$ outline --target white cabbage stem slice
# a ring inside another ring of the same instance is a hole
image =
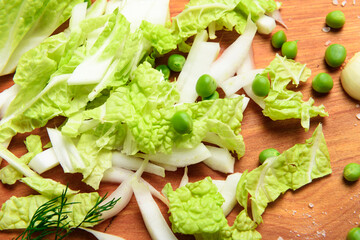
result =
[[[234,167],[235,159],[226,148],[221,148],[210,146],[206,146],[209,151],[210,151],[211,155],[210,157],[205,160],[204,161],[204,165],[205,164],[212,169],[223,173],[233,173],[234,171]]]
[[[159,208],[156,203],[152,197],[150,192],[147,186],[143,182],[138,180],[135,177],[132,181],[132,186],[136,200],[138,204],[141,213],[145,224],[148,231],[152,239],[161,240],[176,240],[176,237],[168,225]]]
[[[124,240],[126,239],[117,236],[105,233],[91,229],[87,228],[81,228],[81,229],[90,233],[94,236],[99,240]]]

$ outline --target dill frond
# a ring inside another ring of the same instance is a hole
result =
[[[106,198],[106,194],[104,197],[99,197],[94,205],[86,214],[83,220],[76,226],[71,226],[71,222],[68,218],[69,211],[64,210],[71,205],[79,204],[79,202],[69,202],[66,195],[68,188],[67,186],[66,188],[60,196],[56,197],[41,205],[35,212],[28,226],[15,240],[40,240],[50,235],[54,235],[56,240],[60,240],[64,238],[77,228],[81,227],[84,223],[89,223],[94,225],[101,221],[101,213],[109,210],[113,208],[119,199],[114,199],[103,205],[102,204]]]

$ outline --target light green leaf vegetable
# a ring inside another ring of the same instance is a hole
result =
[[[18,69],[14,77],[15,83],[21,86],[18,94],[12,102],[6,112],[4,117],[0,122],[0,143],[5,141],[17,133],[30,132],[36,128],[44,126],[49,120],[56,116],[68,116],[85,107],[88,101],[88,96],[94,87],[90,85],[84,86],[68,86],[67,81],[78,65],[83,62],[86,49],[83,45],[85,44],[86,36],[104,24],[110,17],[101,17],[87,19],[80,23],[79,28],[75,28],[68,36],[62,33],[49,38],[37,47],[29,51],[23,55],[19,63]]]
[[[11,229],[25,229],[29,224],[32,217],[37,209],[43,204],[51,200],[53,198],[48,196],[38,195],[32,195],[25,197],[20,197],[18,198],[14,196],[7,201],[3,204],[0,213],[0,230]],[[80,193],[75,195],[71,195],[67,197],[69,202],[74,202],[75,204],[65,206],[64,212],[68,212],[67,216],[68,216],[67,220],[69,221],[69,226],[77,226],[83,220],[90,209],[94,206],[97,201],[99,197],[98,193],[93,192],[91,193]],[[82,227],[90,227],[95,224],[87,223]]]
[[[303,96],[300,92],[294,92],[289,90],[285,90],[280,92],[270,90],[269,95],[265,99],[265,109],[263,110],[263,114],[269,117],[273,120],[283,120],[292,118],[296,118],[301,119],[301,124],[304,129],[308,131],[310,124],[310,118],[318,116],[324,117],[329,115],[325,110],[324,105],[317,106],[313,106],[315,100],[311,98],[306,102],[302,100]]]
[[[104,28],[91,47],[86,50],[84,59],[82,61],[76,68],[68,80],[68,84],[73,85],[95,84],[100,82],[103,77],[116,56],[121,53],[123,43],[130,31],[130,24],[122,14],[121,15],[117,9],[108,17],[108,20],[104,27]]]
[[[269,202],[276,200],[280,194],[290,189],[295,190],[309,183],[314,179],[322,177],[331,173],[330,158],[322,130],[322,126],[318,125],[312,136],[303,144],[297,144],[293,147],[285,151],[278,156],[267,159],[261,166],[247,174],[245,184],[242,184],[243,187],[238,187],[238,199],[243,199],[241,202],[245,203],[243,197],[244,185],[246,190],[250,195],[252,214],[255,222],[259,223],[263,222],[261,216]]]
[[[127,86],[120,87],[114,92],[111,95],[104,105],[85,112],[83,119],[90,119],[117,124],[122,123],[126,124],[136,144],[137,149],[145,153],[154,153],[159,152],[166,153],[170,153],[173,147],[184,148],[192,148],[198,145],[205,137],[208,132],[213,132],[218,135],[223,146],[227,147],[231,150],[236,152],[241,157],[244,153],[244,145],[242,137],[239,133],[242,119],[242,96],[226,99],[219,99],[215,101],[204,101],[197,103],[185,104],[173,106],[179,100],[179,95],[173,83],[166,81],[161,73],[151,67],[149,63],[143,63],[132,75],[132,82]],[[177,133],[173,128],[170,121],[175,112],[182,110],[188,112],[193,119],[194,127],[191,133],[182,135]]]
[[[39,153],[42,152],[42,145],[41,141],[40,136],[35,135],[31,135],[27,137],[25,142],[28,152],[19,158],[19,161],[25,164],[28,164],[33,157]],[[23,177],[23,175],[10,165],[3,167],[0,171],[0,178],[3,184],[14,184],[15,182]]]
[[[49,196],[55,196],[61,194],[66,188],[66,186],[60,183],[48,178],[44,178],[39,175],[32,170],[30,168],[26,163],[22,161],[18,158],[1,144],[0,145],[0,157],[7,161],[10,166],[20,173],[26,177],[22,178],[23,182],[28,185],[36,191],[42,194]],[[70,190],[69,194],[74,194],[74,191]]]
[[[56,29],[70,17],[72,9],[75,5],[84,1],[80,0],[70,1],[72,0],[48,0],[42,1],[38,0],[34,1],[24,0],[26,1],[18,0],[6,0],[0,2],[0,32],[2,33],[0,37],[0,75],[8,74],[13,72],[20,58],[24,53],[40,44],[46,38],[52,34]]]
[[[246,26],[248,15],[251,14],[251,18],[255,23],[258,18],[266,13],[270,13],[277,9],[276,1],[270,0],[256,0],[258,1],[246,0],[216,1],[211,0],[191,0],[180,14],[173,18],[173,23],[171,27],[173,34],[179,38],[179,42],[183,47],[181,40],[185,41],[188,38],[209,27],[209,32],[213,25],[217,31],[224,29],[230,31],[234,29],[240,34],[242,34]],[[199,20],[194,23],[193,19]]]
[[[237,186],[236,197],[240,205],[244,207],[234,222],[233,226],[228,226],[224,215],[219,212],[223,199],[216,190],[216,186],[212,182],[210,177],[195,183],[190,183],[173,191],[170,184],[165,185],[163,191],[170,201],[169,209],[172,226],[174,232],[185,234],[193,234],[197,240],[208,240],[261,239],[261,235],[256,230],[257,225],[263,221],[261,217],[268,203],[276,200],[280,194],[285,192],[290,189],[295,190],[309,183],[314,179],[322,177],[331,173],[330,159],[323,133],[321,124],[319,125],[314,132],[312,136],[303,144],[297,144],[293,147],[283,152],[281,155],[267,159],[261,166],[250,172],[245,171],[242,175]],[[250,197],[253,221],[247,213],[249,193]]]
[[[211,178],[208,177],[200,181],[194,183],[190,183],[174,191],[169,183],[164,187],[164,191],[170,202],[169,210],[170,214],[170,220],[172,224],[172,228],[175,233],[190,234],[195,235],[196,240],[222,240],[261,239],[261,236],[255,229],[258,225],[252,221],[244,210],[238,215],[232,227],[229,227],[221,207],[224,201],[215,184],[213,184]]]
[[[311,70],[302,64],[290,59],[276,55],[275,59],[270,64],[264,71],[262,74],[265,76],[270,76],[271,82],[271,88],[268,96],[264,99],[265,105],[263,112],[264,115],[267,116],[273,120],[282,120],[294,118],[301,119],[301,126],[307,131],[310,125],[310,118],[318,116],[329,116],[323,105],[317,106],[313,106],[315,101],[311,98],[307,101],[302,100],[303,96],[300,92],[296,92],[286,89],[287,85],[291,82],[296,86],[301,82],[305,82],[311,75]]]
[[[247,19],[246,15],[242,14],[236,7],[233,11],[228,12],[218,20],[216,22],[216,30],[220,30],[223,29],[228,31],[232,31],[234,28],[241,35],[244,31],[247,23]]]
[[[245,170],[242,174],[240,179],[237,185],[236,194],[236,198],[238,202],[244,209],[247,213],[248,205],[248,192],[246,189],[246,184],[248,172],[248,170]]]
[[[77,145],[77,148],[86,166],[81,173],[83,174],[83,181],[95,189],[98,189],[103,175],[106,170],[112,167],[112,150],[122,145],[125,135],[125,130],[122,125],[117,125],[104,123],[98,126],[94,129],[88,131],[82,134]]]
[[[230,238],[226,238],[224,239],[235,240],[243,240],[241,239],[257,240],[262,239],[262,237],[260,233],[256,231],[257,225],[247,214],[245,210],[242,210],[236,218],[233,225],[230,229],[231,231],[231,236]],[[226,236],[226,230],[223,234]]]
[[[117,88],[117,87],[125,85],[129,80],[131,72],[135,70],[144,55],[146,55],[149,50],[149,46],[145,42],[142,31],[138,30],[127,37],[123,43],[121,54],[112,62],[107,71],[102,79],[91,92],[88,97],[90,101],[96,100],[96,97],[100,97],[104,96],[103,91],[109,89]]]
[[[19,93],[11,103],[5,114],[4,118],[0,122],[0,142],[2,142],[19,132],[22,133],[31,131],[34,129],[45,125],[49,119],[61,113],[63,109],[69,108],[69,104],[61,101],[63,98],[61,92],[65,90],[63,85],[59,85],[57,81],[53,81],[52,86],[47,83],[51,76],[57,69],[61,57],[64,53],[67,43],[67,37],[62,33],[49,38],[37,47],[29,51],[21,58],[13,81],[21,87]],[[48,92],[51,87],[52,91]],[[28,90],[31,87],[31,91]]]
[[[241,12],[247,16],[250,14],[253,21],[254,21],[255,23],[258,18],[266,13],[270,13],[277,9],[278,8],[276,2],[271,0],[241,0],[237,6],[236,5],[236,10],[240,11]]]
[[[66,188],[66,186],[62,184],[51,179],[45,178],[43,178],[39,176],[35,176],[31,177],[26,177],[21,179],[21,181],[42,195],[45,196],[52,198],[58,196],[62,194]],[[66,195],[73,195],[77,193],[79,191],[73,191],[75,190],[68,189],[66,193],[68,194]]]
[[[218,191],[217,187],[212,182],[211,178],[208,177],[203,180],[195,183],[191,183],[184,186],[173,191],[171,185],[167,184],[165,187],[165,194],[170,201],[169,212],[171,213],[170,220],[172,223],[172,230],[176,233],[190,234],[215,233],[219,231],[227,225],[227,221],[223,213],[221,206],[225,200]]]
[[[210,23],[214,22],[222,17],[225,13],[234,9],[237,3],[233,1],[219,1],[221,2],[211,0],[207,1],[199,1],[193,0],[188,3],[183,11],[173,19],[172,26],[172,31],[174,32],[175,36],[179,35],[179,38],[186,39],[196,34],[202,30],[207,28]],[[193,19],[199,19],[194,23]]]
[[[296,86],[298,86],[300,82],[306,82],[311,75],[311,70],[305,66],[307,64],[302,64],[291,59],[288,59],[277,54],[276,54],[275,58],[263,72],[262,74],[266,76],[269,75],[271,80],[271,89],[277,91],[281,91],[285,89],[287,85],[291,82]]]
[[[177,45],[177,39],[172,35],[170,30],[159,24],[153,24],[149,22],[145,21],[143,21],[140,26],[140,28],[143,32],[145,39],[147,39],[160,55],[166,54],[172,50],[176,49]]]
[[[252,1],[246,0],[242,0],[238,1],[238,5],[234,9],[233,11],[228,12],[222,17],[216,21],[216,29],[219,30],[224,29],[230,31],[234,29],[240,34],[244,32],[247,22],[247,18],[250,13],[251,15],[252,22],[256,22],[260,17],[266,13],[270,13],[277,9],[276,1],[270,0],[260,0]]]

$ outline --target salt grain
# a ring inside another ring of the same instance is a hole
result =
[[[314,204],[313,203],[309,203],[309,207],[312,208],[314,207]]]
[[[279,238],[276,240],[285,240],[281,237],[277,237]]]
[[[338,5],[338,0],[333,0],[333,4],[336,5]]]
[[[326,32],[330,32],[331,28],[329,27],[324,27],[323,26],[322,31],[328,33]]]
[[[347,1],[345,0],[341,3],[342,8],[343,7],[346,5]]]
[[[331,41],[329,40],[325,42],[325,46],[329,46],[331,43]]]
[[[356,113],[356,117],[359,121],[360,119],[360,113],[358,113],[357,115]]]
[[[324,237],[325,239],[326,235],[326,231],[324,230],[320,231],[317,231],[317,235],[320,236],[320,235]]]

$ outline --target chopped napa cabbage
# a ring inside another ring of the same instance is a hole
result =
[[[242,34],[248,21],[247,20],[249,15],[251,15],[251,19],[255,22],[266,13],[270,13],[278,9],[276,2],[273,0],[258,0],[254,1],[250,0],[234,0],[228,1],[220,0],[222,1],[208,0],[191,0],[180,14],[173,18],[173,22],[171,27],[173,34],[179,38],[179,41],[183,40],[183,41],[192,36],[209,27],[209,32],[215,23],[215,29],[219,30],[223,29],[231,31],[234,29],[240,34]],[[192,21],[197,18],[196,22]]]
[[[193,234],[197,240],[206,240],[261,239],[261,235],[256,230],[257,224],[262,222],[261,216],[269,202],[276,200],[280,194],[290,189],[295,190],[309,183],[314,179],[322,177],[331,173],[330,160],[321,125],[320,124],[311,137],[307,140],[305,144],[298,144],[282,153],[281,155],[267,159],[261,166],[250,172],[246,171],[240,176],[240,174],[234,176],[238,182],[236,189],[236,198],[240,205],[244,208],[237,217],[233,225],[228,227],[225,216],[221,209],[224,199],[221,194],[222,190],[218,190],[216,186],[209,177],[197,182],[188,184],[174,191],[169,183],[164,187],[163,191],[169,200],[170,221],[174,232],[185,234]],[[249,194],[250,195],[251,206],[253,221],[249,216],[247,211]]]
[[[71,76],[68,80],[68,85],[83,85],[99,83],[104,76],[110,65],[118,53],[122,49],[124,40],[128,35],[130,31],[130,25],[126,18],[116,10],[109,17],[107,23],[102,31],[91,48],[87,49],[85,56],[81,63],[77,66]]]
[[[137,68],[133,73],[132,82],[127,86],[119,87],[108,99],[105,104],[97,108],[84,112],[84,119],[93,119],[116,124],[123,123],[127,125],[136,144],[137,149],[145,153],[151,153],[153,154],[157,152],[170,153],[173,147],[182,148],[192,148],[198,145],[204,138],[209,131],[217,134],[228,149],[236,152],[239,156],[243,156],[244,152],[244,145],[242,137],[239,133],[242,119],[242,114],[243,96],[226,99],[219,99],[215,101],[204,101],[196,103],[173,105],[179,98],[179,95],[175,88],[175,84],[164,80],[163,75],[159,72],[153,69],[148,63],[144,63]],[[174,113],[180,110],[187,111],[193,119],[194,125],[193,131],[189,134],[181,135],[177,133],[171,126],[170,120]]]
[[[210,151],[211,155],[210,157],[205,159],[203,163],[212,169],[226,174],[235,172],[234,171],[235,158],[230,154],[230,153],[227,149],[210,146],[206,146],[206,148]]]
[[[234,76],[237,71],[245,61],[249,54],[254,36],[255,36],[257,28],[250,18],[249,19],[245,27],[244,33],[237,38],[221,55],[211,66],[209,74],[214,78],[220,86],[224,81],[233,76]]]
[[[56,116],[69,116],[85,108],[88,102],[96,97],[107,87],[118,86],[127,82],[130,71],[134,69],[145,53],[149,51],[150,45],[144,43],[144,39],[141,31],[132,35],[127,34],[129,29],[126,19],[116,10],[114,13],[91,18],[87,18],[79,23],[65,34],[61,33],[49,38],[37,47],[24,54],[20,61],[19,66],[14,78],[15,83],[20,86],[19,92],[8,108],[4,117],[0,122],[0,142],[4,142],[17,133],[29,132],[36,128],[44,126],[48,120]],[[106,79],[98,85],[91,84],[83,85],[68,85],[67,81],[75,77],[74,72],[80,65],[85,66],[85,60],[92,57],[99,60],[116,58],[112,70],[106,75]],[[116,51],[115,46],[124,47],[121,55]],[[116,36],[120,34],[124,35],[123,39]],[[97,34],[93,33],[102,30]],[[33,91],[28,91],[29,87]]]
[[[42,145],[41,141],[40,136],[35,135],[31,135],[26,138],[25,144],[28,151],[28,152],[19,158],[19,161],[25,164],[28,164],[31,160],[36,155],[41,152],[42,152]],[[15,182],[23,177],[22,173],[18,171],[13,167],[9,165],[4,167],[0,170],[0,180],[1,180],[3,184],[14,184]]]
[[[80,156],[84,163],[85,167],[76,171],[83,174],[83,181],[94,188],[94,189],[98,189],[101,180],[105,171],[112,167],[112,150],[116,149],[121,147],[124,141],[126,131],[125,127],[121,124],[113,124],[104,122],[106,123],[98,124],[83,132],[81,134],[76,145],[77,151],[79,152]],[[69,124],[72,124],[71,120]]]
[[[28,165],[23,161],[18,158],[11,152],[2,145],[0,143],[0,157],[7,161],[10,166],[20,173],[26,177],[21,180],[36,191],[42,194],[49,196],[53,196],[61,194],[66,188],[66,186],[62,184],[51,179],[45,178],[42,177],[30,169]],[[71,190],[69,193],[70,194],[76,193]],[[19,177],[18,175],[14,177]]]
[[[208,33],[204,30],[197,34],[187,57],[184,65],[178,77],[176,82],[176,86],[180,94],[180,102],[186,102],[188,103],[195,102],[198,97],[196,90],[196,83],[200,76],[204,74],[209,72],[211,65],[218,55],[220,51],[220,47],[219,43],[211,42],[207,42],[208,38]]]
[[[243,12],[246,16],[250,15],[252,19],[252,20],[256,22],[260,17],[266,13],[270,13],[278,9],[278,5],[277,5],[276,1],[270,0],[241,0],[237,6],[236,5],[236,10]]]
[[[59,130],[50,128],[46,128],[57,159],[62,167],[65,173],[74,173],[80,171],[85,168],[85,167],[84,163],[71,139],[65,136],[63,136]]]
[[[0,142],[4,142],[8,138],[17,133],[29,132],[36,128],[44,126],[50,118],[60,115],[66,115],[66,111],[83,106],[78,102],[83,102],[84,106],[88,100],[82,97],[87,96],[89,89],[76,87],[70,89],[66,83],[69,75],[81,61],[85,47],[80,47],[84,42],[84,32],[92,28],[85,24],[83,31],[70,33],[69,37],[62,33],[53,36],[47,39],[37,47],[24,54],[20,60],[14,79],[15,83],[20,86],[20,90],[15,98],[8,107],[4,117],[0,122]]]
[[[160,55],[165,54],[171,51],[172,50],[176,49],[177,45],[177,41],[175,37],[171,34],[170,30],[159,24],[153,24],[149,22],[145,21],[143,21],[140,26],[140,28],[144,34],[144,38],[148,40],[150,42],[151,46],[153,46]]]
[[[179,188],[174,191],[169,183],[165,186],[165,194],[169,200],[170,204],[169,208],[170,216],[170,220],[172,223],[172,229],[175,233],[192,234],[208,233],[209,234],[215,233],[219,231],[227,225],[227,221],[223,213],[221,206],[225,200],[218,191],[217,187],[212,182],[211,178],[207,176],[204,180],[188,184],[183,187]]]
[[[94,88],[88,97],[91,102],[90,104],[93,104],[100,99],[106,97],[106,94],[104,94],[104,90],[125,85],[129,81],[129,77],[132,71],[135,70],[139,63],[143,57],[149,50],[149,46],[144,39],[143,32],[139,30],[131,34],[126,38],[122,44],[121,54],[118,54],[117,58],[112,62],[104,76],[98,84]]]
[[[113,152],[112,157],[112,165],[115,167],[121,168],[129,170],[138,170],[144,161],[140,158],[133,156],[129,156],[125,154],[118,152]],[[146,166],[144,171],[153,174],[163,177],[165,177],[165,169],[162,167],[152,163],[148,163]]]
[[[64,185],[51,179],[45,178],[43,178],[39,176],[34,176],[32,177],[26,177],[21,179],[21,181],[39,193],[44,196],[50,197],[52,198],[61,195],[64,191],[68,187]],[[68,195],[72,195],[77,193],[79,191],[75,191],[68,188],[67,192],[65,193]]]
[[[295,190],[309,183],[314,179],[322,177],[331,173],[330,158],[322,130],[322,126],[318,125],[312,136],[303,144],[297,144],[276,157],[269,158],[261,166],[250,172],[242,179],[238,185],[238,189],[237,198],[243,206],[246,206],[247,191],[250,195],[252,215],[256,223],[262,223],[261,216],[269,202],[276,200],[280,194],[290,189]]]
[[[171,230],[163,216],[160,210],[152,196],[150,191],[147,185],[142,181],[140,179],[134,178],[131,182],[135,197],[137,202],[145,224],[148,231],[152,238],[152,239],[165,240],[176,240],[177,238]]]
[[[255,229],[258,225],[252,221],[244,210],[237,217],[232,227],[230,227],[227,222],[222,207],[221,207],[225,200],[219,192],[217,187],[212,181],[210,177],[208,177],[200,181],[194,183],[190,183],[173,191],[172,187],[169,183],[164,187],[163,191],[168,198],[170,203],[169,207],[170,217],[170,221],[172,224],[172,228],[175,233],[190,234],[194,235],[197,240],[224,240],[257,239],[261,239],[261,236]]]
[[[44,172],[49,170],[59,165],[59,162],[56,156],[54,149],[51,147],[41,152],[34,156],[30,162],[28,164],[31,169],[40,174],[44,173]]]
[[[186,39],[190,37],[207,28],[209,24],[218,20],[228,12],[232,11],[236,7],[238,0],[227,1],[221,0],[222,1],[206,0],[193,0],[188,3],[183,11],[175,17],[173,19],[172,26],[172,30],[175,36],[177,36],[181,39]],[[195,23],[193,19],[198,19]]]
[[[0,76],[11,73],[15,70],[19,60],[22,55],[29,50],[37,46],[55,31],[57,27],[66,21],[70,17],[72,9],[76,4],[83,2],[83,0],[48,0],[44,1],[40,0],[31,1],[27,0],[6,0],[0,2],[0,27],[1,31],[0,42]]]
[[[271,82],[271,88],[269,94],[264,100],[264,107],[263,114],[274,120],[283,120],[293,118],[301,119],[301,126],[307,131],[309,128],[311,118],[319,115],[323,117],[328,115],[323,105],[313,107],[314,101],[311,97],[307,102],[302,100],[303,96],[301,92],[296,92],[286,89],[287,85],[291,82],[296,86],[301,82],[305,82],[311,75],[311,70],[304,65],[289,59],[276,55],[275,59],[270,64],[264,71],[262,74],[266,76],[270,76]]]
[[[110,0],[107,7],[107,12],[118,7],[121,9],[121,13],[126,17],[131,24],[131,28],[132,32],[136,30],[141,24],[143,20],[155,24],[165,25],[166,21],[168,17],[169,7],[169,0],[144,1],[142,0],[123,1],[115,0]]]
[[[86,166],[81,172],[83,175],[83,181],[94,188],[94,189],[98,189],[103,175],[106,170],[112,167],[112,151],[109,149],[113,149],[112,144],[119,145],[123,138],[123,132],[121,125],[118,127],[113,126],[109,128],[101,124],[100,126],[81,135],[77,147],[78,151]]]
[[[302,64],[291,59],[287,59],[286,57],[282,57],[277,54],[273,60],[269,65],[263,72],[264,75],[269,75],[271,80],[271,86],[272,90],[279,91],[284,90],[291,81],[295,86],[298,86],[300,82],[306,82],[311,75],[311,70],[305,66],[307,64]]]
[[[171,154],[158,153],[154,154],[148,154],[142,157],[144,157],[144,158],[148,157],[150,161],[154,162],[158,164],[165,164],[169,166],[180,167],[185,167],[191,165],[196,164],[202,161],[203,161],[211,156],[211,154],[207,147],[202,143],[200,143],[200,144],[192,148],[180,149],[182,148],[173,148]]]
[[[25,197],[17,197],[13,196],[3,204],[0,213],[0,230],[11,229],[22,229],[26,228],[29,224],[32,217],[37,209],[43,204],[53,199],[52,197],[40,195],[32,195]],[[68,203],[75,203],[66,206],[63,212],[67,212],[67,219],[69,222],[70,227],[73,226],[78,226],[82,221],[91,208],[95,205],[99,197],[99,193],[93,192],[91,193],[81,193],[73,195],[67,196]],[[92,227],[95,223],[86,222],[81,226],[86,227]]]

